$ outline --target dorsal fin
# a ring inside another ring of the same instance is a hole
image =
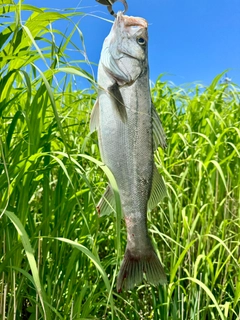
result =
[[[159,173],[157,168],[155,164],[154,163],[153,170],[152,187],[151,192],[148,203],[148,208],[151,210],[157,206],[157,205],[163,198],[167,196],[167,193],[165,184],[162,177]]]
[[[153,134],[154,150],[156,150],[157,149],[159,145],[164,149],[167,147],[166,136],[160,120],[157,112],[152,102],[152,118],[153,130]]]

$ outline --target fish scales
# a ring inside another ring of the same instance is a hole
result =
[[[110,102],[106,103],[107,97],[99,100],[100,105],[104,100],[104,107],[100,109],[100,120],[99,124],[100,138],[100,148],[103,160],[111,170],[117,182],[120,192],[123,211],[128,221],[136,220],[136,225],[142,232],[146,230],[146,225],[141,222],[146,219],[147,204],[151,188],[153,164],[152,153],[152,137],[150,133],[152,125],[151,116],[150,101],[146,103],[145,95],[139,94],[139,83],[143,80],[140,78],[129,88],[122,88],[121,92],[125,103],[134,107],[127,109],[127,116],[128,120],[125,125],[115,114]],[[133,97],[138,97],[135,104],[130,103]],[[133,230],[133,231],[137,238],[138,233]]]
[[[147,49],[147,23],[145,19],[125,16],[119,12],[109,35],[105,40],[101,55],[98,72],[99,96],[92,113],[90,126],[92,131],[96,128],[98,132],[100,151],[103,162],[110,168],[116,180],[119,190],[122,208],[127,228],[127,247],[117,280],[117,290],[130,289],[142,282],[144,272],[148,281],[155,285],[166,283],[166,277],[160,262],[154,250],[148,234],[147,223],[147,217],[148,203],[152,193],[160,199],[165,195],[165,187],[161,178],[154,166],[153,153],[153,135],[155,121],[158,127],[158,133],[161,137],[161,146],[165,145],[165,137],[159,120],[153,121],[153,107],[150,94]],[[104,196],[99,205],[100,214],[105,200]],[[106,192],[106,197],[114,196],[112,192]],[[153,186],[160,183],[160,188]],[[152,189],[161,190],[156,192]],[[113,203],[111,198],[108,202]]]

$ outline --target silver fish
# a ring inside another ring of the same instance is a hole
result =
[[[103,45],[98,71],[99,94],[91,115],[90,132],[97,130],[102,160],[111,170],[116,180],[119,190],[122,208],[127,228],[127,245],[124,257],[117,280],[117,291],[120,292],[123,288],[127,290],[131,289],[142,282],[144,272],[148,281],[155,285],[167,283],[166,275],[150,240],[147,227],[147,210],[155,207],[166,194],[166,190],[163,180],[154,164],[153,154],[159,145],[164,149],[166,145],[166,137],[159,118],[151,100],[149,82],[148,56],[147,52],[148,42],[147,21],[143,18],[127,16],[119,11],[112,28]],[[114,206],[114,197],[110,184],[99,203],[98,208],[101,215],[110,212],[108,204]]]

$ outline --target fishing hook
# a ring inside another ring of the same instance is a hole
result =
[[[106,5],[108,10],[112,16],[113,15],[115,17],[118,15],[114,12],[112,7],[115,2],[119,1],[124,5],[124,9],[123,13],[126,13],[128,9],[128,5],[126,1],[127,0],[95,0],[99,3],[103,5]]]

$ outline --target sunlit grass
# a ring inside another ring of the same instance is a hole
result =
[[[1,15],[12,14],[13,20],[4,24],[1,29],[0,40],[0,207],[1,249],[0,272],[0,319],[133,319],[176,320],[239,319],[240,315],[240,187],[240,138],[239,86],[229,83],[218,84],[223,75],[217,76],[209,87],[195,86],[187,91],[158,80],[152,90],[153,101],[158,111],[168,138],[168,148],[165,153],[159,149],[155,155],[156,163],[166,182],[169,197],[148,215],[149,229],[154,243],[158,249],[168,277],[169,286],[155,288],[146,283],[130,292],[116,293],[115,280],[126,239],[125,228],[120,218],[121,214],[117,189],[110,171],[100,161],[96,134],[89,135],[89,116],[96,96],[93,78],[85,70],[71,64],[66,50],[71,44],[71,33],[81,31],[72,22],[72,31],[67,37],[54,29],[52,24],[59,19],[70,21],[73,13],[61,14],[23,5],[8,5],[9,1],[0,6]],[[107,177],[112,182],[118,204],[117,215],[98,217],[95,207],[107,183]],[[92,92],[78,88],[77,77],[87,78]],[[28,20],[22,23],[21,14],[26,8],[30,14]],[[61,36],[61,42],[57,43],[54,37],[55,33]],[[40,49],[43,43],[47,44],[44,50]]]

